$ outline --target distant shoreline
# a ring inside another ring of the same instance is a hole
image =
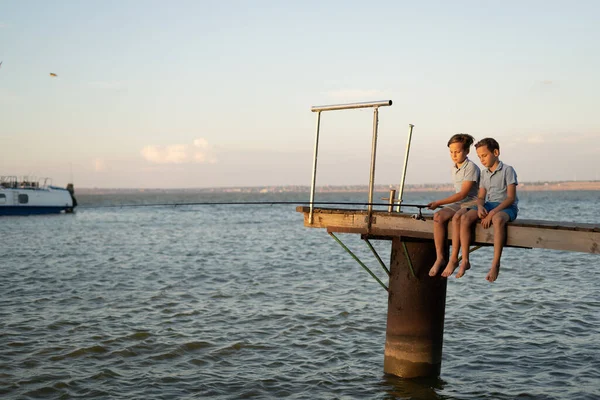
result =
[[[310,191],[310,187],[301,185],[274,185],[270,186],[234,187],[200,188],[79,188],[75,187],[78,194],[106,194],[129,193],[241,193],[301,193]],[[558,181],[556,182],[526,182],[519,184],[518,191],[600,191],[600,181]],[[348,193],[368,191],[368,185],[326,185],[324,186],[317,186],[316,191],[320,193]],[[449,184],[412,184],[405,186],[405,192],[453,192],[453,186]],[[375,185],[375,192],[387,192],[391,189],[398,189],[398,185]]]

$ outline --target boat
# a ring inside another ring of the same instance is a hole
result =
[[[13,215],[33,215],[42,214],[73,213],[77,203],[74,194],[74,188],[73,184],[68,184],[66,188],[51,185],[51,179],[47,178],[40,179],[27,177],[21,178],[14,176],[0,176],[0,216]]]

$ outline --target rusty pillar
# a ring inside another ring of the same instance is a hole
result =
[[[441,366],[447,279],[438,276],[431,279],[427,273],[437,258],[433,240],[409,238],[394,238],[392,244],[386,337],[384,364],[384,372],[404,378],[431,377],[439,377]],[[410,259],[405,256],[405,245]]]

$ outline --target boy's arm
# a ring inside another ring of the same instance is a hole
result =
[[[437,208],[442,205],[449,204],[462,200],[467,197],[467,196],[475,183],[474,181],[463,181],[460,192],[454,194],[446,198],[432,202],[427,205],[429,209],[433,209]]]
[[[479,189],[477,201],[478,213],[479,218],[484,218],[487,214],[487,212],[484,207],[486,195],[487,193],[486,189],[484,187],[480,187]]]
[[[517,184],[509,184],[507,187],[507,198],[500,203],[499,205],[489,212],[489,215],[492,216],[505,209],[511,206],[514,202],[516,198],[516,190]]]

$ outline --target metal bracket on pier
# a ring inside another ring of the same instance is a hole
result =
[[[404,252],[411,274],[413,277],[413,278],[417,279],[416,275],[415,274],[412,262],[409,255],[408,250],[406,246],[406,243],[402,240],[401,242]]]
[[[484,246],[481,245],[476,245],[478,246],[474,246],[470,248],[469,249],[469,253],[473,252],[481,248],[482,247]],[[460,257],[459,255],[458,261],[459,263],[462,259],[462,254]]]
[[[365,265],[347,246],[345,246],[337,236],[331,232],[328,232],[330,236],[334,238],[346,252],[352,256],[358,264],[362,267],[387,291],[388,291],[388,287]],[[389,276],[389,270],[388,272],[386,268],[386,270],[387,271]]]
[[[364,237],[363,239],[366,243],[370,249],[373,253],[376,258],[388,276],[390,276],[390,272],[388,268],[386,266],[377,252],[368,239],[369,238]]]

